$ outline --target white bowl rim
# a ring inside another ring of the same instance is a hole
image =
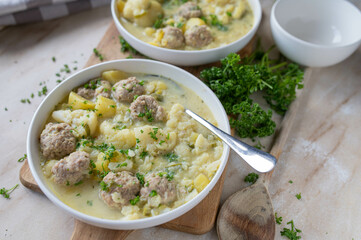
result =
[[[310,47],[314,47],[326,49],[331,49],[342,48],[350,46],[355,44],[361,40],[361,38],[355,40],[349,43],[345,44],[333,45],[329,45],[329,46],[308,42],[297,37],[291,34],[282,27],[279,23],[275,15],[275,10],[280,1],[286,1],[284,0],[277,0],[273,5],[272,9],[271,10],[271,20],[273,19],[276,26],[278,28],[282,31],[283,34],[292,39],[292,40]],[[344,0],[332,0],[342,2],[346,4],[348,4],[353,8],[357,10],[361,16],[361,12],[355,5],[348,1]]]
[[[139,39],[125,29],[118,19],[115,8],[117,0],[112,0],[111,5],[111,10],[113,19],[116,25],[122,29],[123,31],[127,33],[130,38],[138,43],[151,48],[154,50],[164,51],[166,53],[180,53],[184,54],[191,53],[206,53],[219,51],[234,45],[236,45],[241,41],[250,35],[257,30],[260,24],[262,17],[262,9],[259,0],[251,0],[255,2],[255,3],[258,19],[254,18],[254,23],[251,29],[244,35],[240,38],[226,45],[214,48],[209,49],[197,50],[183,50],[171,49],[154,46],[143,41]]]
[[[92,225],[113,229],[123,230],[140,229],[159,225],[172,220],[182,215],[191,210],[201,202],[210,192],[218,182],[225,169],[229,157],[230,149],[227,145],[223,143],[223,149],[221,157],[222,161],[211,181],[206,187],[191,200],[175,208],[168,212],[155,216],[132,220],[114,220],[91,216],[81,212],[69,206],[60,200],[52,191],[48,189],[38,175],[32,157],[32,152],[31,148],[32,144],[32,136],[37,133],[33,133],[36,118],[46,102],[59,87],[82,73],[91,69],[114,63],[130,62],[159,64],[182,72],[195,80],[199,81],[199,84],[204,85],[209,93],[213,96],[211,97],[222,106],[222,104],[213,92],[203,82],[193,75],[186,71],[178,67],[159,61],[144,59],[123,59],[119,60],[114,60],[101,63],[83,69],[78,72],[73,74],[52,90],[41,103],[34,114],[30,124],[27,136],[27,149],[28,163],[33,176],[43,193],[56,205],[67,212],[69,214]],[[230,126],[228,120],[227,120],[224,131],[230,134]],[[223,107],[219,110],[227,119],[227,115]]]

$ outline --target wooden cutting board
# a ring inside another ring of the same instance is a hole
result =
[[[206,198],[190,211],[174,220],[164,224],[161,227],[193,234],[203,234],[211,230],[214,226],[217,214],[224,181],[226,173],[226,169],[225,169],[218,182]],[[127,58],[130,54],[121,52],[121,46],[119,40],[119,33],[114,23],[112,22],[106,32],[102,39],[97,46],[97,50],[101,53],[104,58],[104,61]],[[96,239],[122,239],[132,232],[130,231],[116,231],[94,227],[76,220],[75,225],[75,229],[73,233],[73,239]],[[26,187],[37,192],[41,192],[30,171],[27,161],[25,161],[20,171],[20,182]],[[216,64],[210,64],[206,65],[193,67],[184,67],[184,69],[196,76],[199,76],[201,70],[207,67],[218,65]],[[238,53],[242,56],[249,55],[252,51],[254,46],[255,38],[253,38],[249,44]],[[85,67],[86,67],[102,62],[93,54],[89,59]],[[136,58],[141,56],[132,56]]]

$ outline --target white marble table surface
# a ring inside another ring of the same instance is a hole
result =
[[[337,65],[321,69],[312,69],[311,83],[305,90],[306,97],[302,102],[302,109],[293,127],[291,134],[271,180],[270,191],[275,210],[284,219],[282,225],[276,225],[276,239],[281,239],[280,232],[288,220],[293,220],[297,228],[301,229],[303,239],[361,239],[361,160],[361,47],[349,59]],[[18,173],[22,164],[17,161],[25,152],[27,130],[33,114],[44,97],[38,97],[38,91],[42,88],[39,84],[44,81],[49,91],[56,86],[56,73],[66,64],[72,67],[82,68],[105,32],[111,20],[110,12],[106,7],[49,22],[6,28],[0,32],[0,131],[1,135],[0,154],[0,188],[13,186],[19,182]],[[54,205],[43,195],[30,191],[21,185],[12,193],[10,201],[0,196],[0,239],[69,239],[73,230],[73,219]],[[222,197],[222,202],[233,193],[246,186],[242,178],[252,170],[232,152]],[[215,231],[199,236],[154,227],[133,232],[127,239],[218,239]],[[265,22],[259,31],[269,32],[269,25]],[[263,7],[268,9],[273,1],[263,1]],[[24,104],[19,101],[28,97],[32,104]],[[296,200],[295,194],[301,192],[302,200]],[[268,11],[265,11],[264,18],[268,18]],[[35,94],[35,98],[30,98],[31,92]],[[56,57],[55,63],[50,59]],[[355,4],[361,5],[357,0]]]

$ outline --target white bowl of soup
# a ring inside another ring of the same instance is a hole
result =
[[[262,12],[260,4],[258,0],[246,1],[248,0],[215,0],[217,1],[204,0],[196,2],[190,1],[182,1],[174,0],[161,2],[156,0],[113,0],[111,4],[111,8],[113,19],[117,28],[120,33],[128,43],[141,53],[151,58],[177,65],[184,66],[189,66],[200,65],[215,62],[233,52],[237,52],[247,45],[255,34],[261,21]]]
[[[148,60],[129,59],[105,62],[85,69],[73,75],[58,86],[46,97],[37,110],[32,120],[27,137],[27,150],[30,169],[36,181],[43,192],[52,202],[76,218],[87,223],[101,227],[113,229],[140,229],[158,225],[176,218],[190,210],[206,197],[218,181],[227,163],[229,148],[207,130],[185,114],[183,109],[188,108],[199,114],[226,132],[231,132],[227,116],[220,102],[212,91],[201,81],[186,71],[165,63]]]

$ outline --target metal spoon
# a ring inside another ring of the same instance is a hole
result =
[[[186,109],[185,112],[194,119],[210,130],[222,140],[231,148],[245,161],[252,167],[259,172],[268,172],[272,170],[276,164],[277,160],[274,156],[249,145],[237,139],[221,130],[210,123],[195,113],[188,109]]]

